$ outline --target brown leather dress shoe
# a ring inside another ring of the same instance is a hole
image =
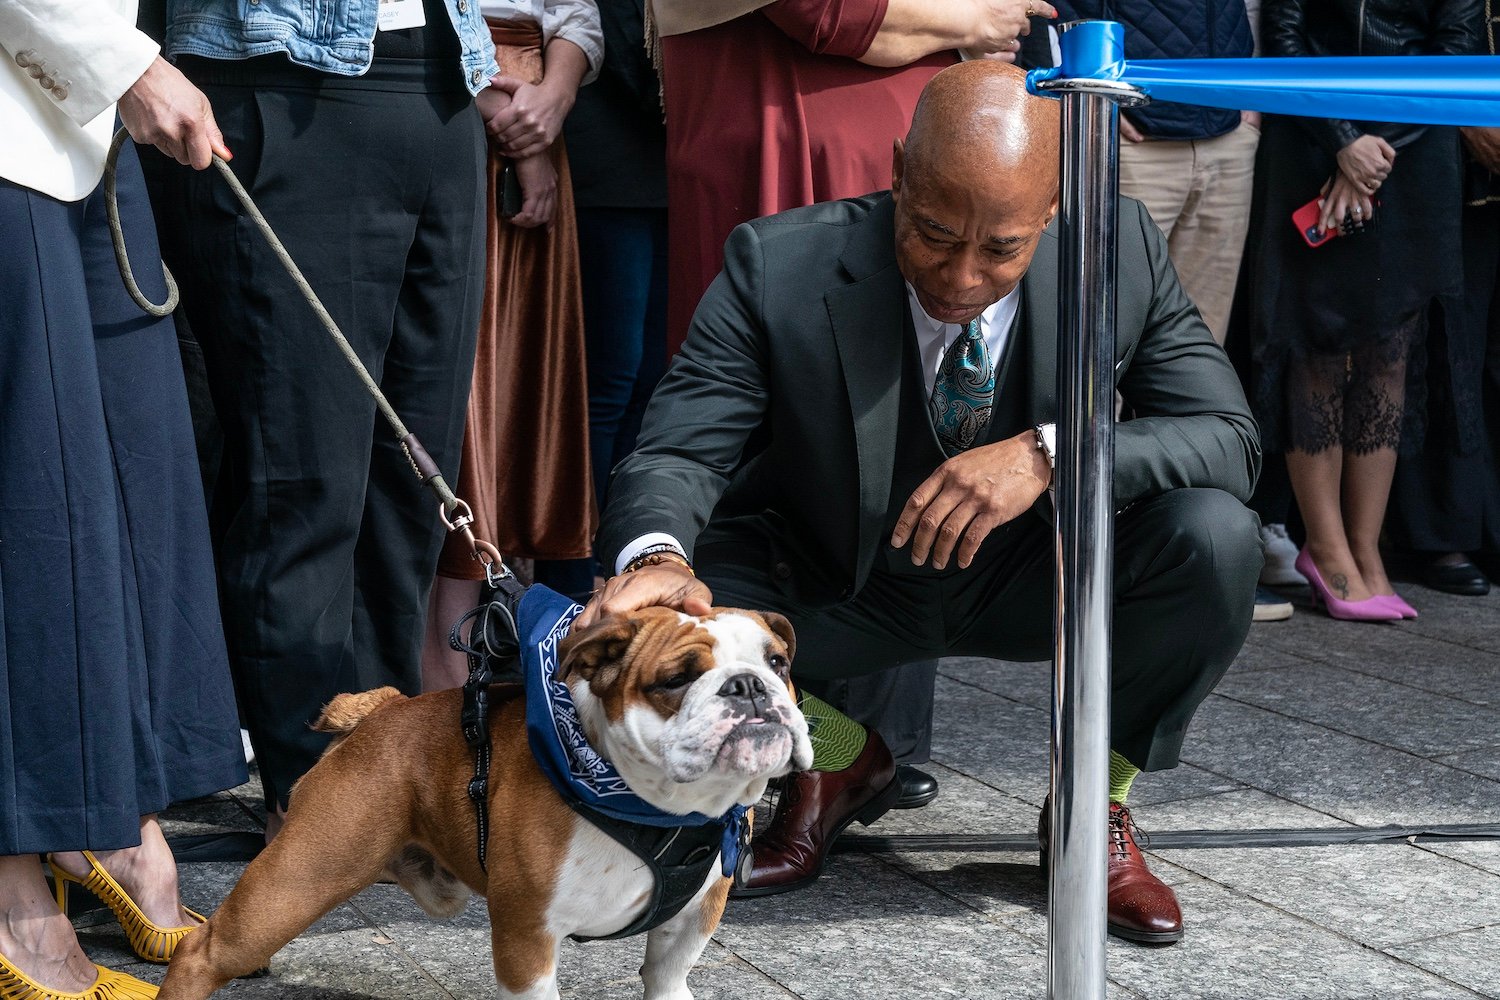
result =
[[[1135,825],[1126,806],[1111,801],[1109,816],[1109,853],[1107,881],[1107,921],[1109,933],[1121,938],[1147,944],[1168,944],[1178,942],[1184,936],[1181,910],[1174,891],[1150,871],[1134,839]],[[1050,802],[1044,804],[1038,826],[1043,868],[1049,863]]]
[[[1135,825],[1127,807],[1113,801],[1110,805],[1110,852],[1108,868],[1108,931],[1124,939],[1153,944],[1175,943],[1183,937],[1183,925],[1180,907],[1174,891],[1151,872],[1134,840]]]
[[[849,768],[838,772],[806,771],[790,775],[783,786],[775,815],[764,832],[757,835],[752,843],[753,867],[747,880],[731,889],[732,898],[761,897],[792,891],[812,884],[821,874],[830,846],[852,821],[869,825],[890,810],[901,792],[894,761],[880,735],[869,729],[865,748]]]

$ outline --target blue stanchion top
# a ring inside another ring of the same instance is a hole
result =
[[[1312,117],[1435,125],[1500,126],[1500,56],[1297,57],[1293,58],[1152,60],[1124,60],[1124,25],[1109,21],[1088,21],[1060,35],[1061,62],[1057,67],[1030,71],[1027,84],[1033,93],[1047,95],[1037,84],[1051,80],[1085,79],[1130,84],[1152,99],[1204,106]]]

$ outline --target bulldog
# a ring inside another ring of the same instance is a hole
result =
[[[487,866],[478,861],[476,810],[466,794],[475,760],[459,729],[462,692],[454,689],[408,699],[390,688],[336,697],[316,724],[337,740],[293,790],[284,828],[253,862],[213,917],[180,944],[160,992],[160,1000],[202,1000],[234,978],[264,967],[273,954],[324,914],[387,873],[432,916],[455,916],[473,893],[486,896],[492,927],[492,959],[502,998],[556,999],[558,948],[563,936],[602,937],[633,927],[656,896],[655,876],[635,853],[570,807],[543,774],[528,744],[521,687],[504,684],[491,689],[492,767],[489,780]],[[810,766],[812,753],[805,721],[787,683],[795,641],[789,622],[777,615],[720,608],[700,618],[653,607],[570,634],[558,647],[557,679],[567,685],[589,743],[641,800],[678,817],[693,813],[716,817],[759,800],[771,778]],[[685,908],[648,933],[642,976],[645,1000],[691,1000],[686,978],[721,918],[730,884],[715,860]]]

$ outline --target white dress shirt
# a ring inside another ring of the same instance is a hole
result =
[[[587,56],[588,70],[580,84],[590,83],[598,76],[604,57],[604,42],[600,14],[595,0],[481,0],[480,9],[485,18],[536,23],[542,27],[544,47],[555,38],[561,38],[578,46]]]
[[[907,300],[919,350],[927,394],[931,395],[946,350],[963,330],[962,326],[932,319],[922,308],[911,285],[907,283]],[[1019,284],[1011,292],[984,310],[979,319],[980,333],[985,343],[992,366],[999,366],[1019,307],[1020,288]]]

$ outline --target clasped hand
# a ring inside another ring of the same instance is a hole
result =
[[[1493,173],[1500,174],[1500,128],[1492,127],[1464,127],[1460,131],[1465,143],[1471,154],[1483,167]]]
[[[514,159],[519,159],[545,152],[559,136],[564,121],[574,102],[575,94],[562,87],[549,87],[546,83],[534,84],[501,74],[490,79],[490,86],[476,97],[490,138],[501,154]]]
[[[946,461],[916,489],[904,507],[890,540],[893,547],[900,548],[910,541],[912,562],[918,566],[930,561],[934,569],[944,569],[955,555],[959,566],[967,569],[983,541],[993,530],[1027,511],[1051,483],[1051,466],[1037,445],[1034,433],[1029,431],[993,445],[972,448]]]
[[[1373,196],[1389,175],[1396,158],[1396,151],[1385,139],[1374,135],[1363,135],[1340,150],[1337,155],[1338,169],[1320,191],[1320,230],[1325,233],[1333,232],[1351,216],[1357,229],[1374,217],[1376,204]]]

